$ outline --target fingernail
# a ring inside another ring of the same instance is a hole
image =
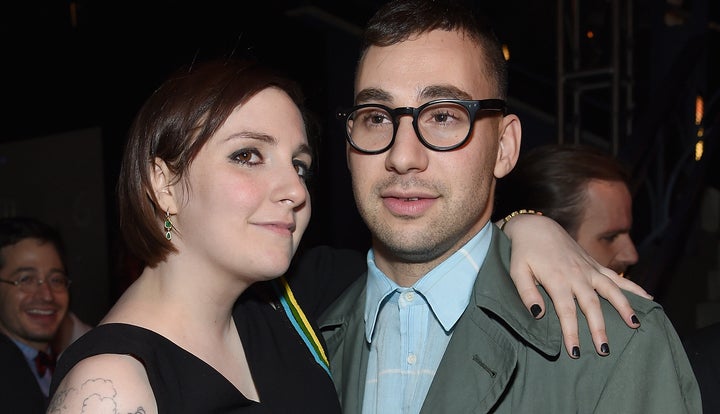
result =
[[[533,304],[530,309],[533,316],[533,317],[537,318],[539,314],[540,314],[542,310],[540,306],[537,304]]]
[[[578,346],[574,346],[572,349],[572,357],[575,358],[579,358],[580,356],[580,350]]]
[[[601,353],[605,354],[609,354],[609,345],[606,343],[602,343],[600,347],[600,349]]]
[[[631,320],[633,323],[634,324],[640,324],[639,319],[636,317],[637,316],[633,314],[631,318]]]

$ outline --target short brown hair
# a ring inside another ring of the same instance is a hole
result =
[[[487,20],[461,0],[396,0],[387,3],[379,9],[369,21],[363,34],[361,48],[363,56],[370,46],[384,47],[408,40],[411,36],[426,33],[434,30],[459,31],[468,35],[478,43],[484,52],[488,74],[495,83],[497,98],[506,99],[508,84],[507,64],[504,58],[501,45],[493,29]]]
[[[562,144],[551,144],[536,147],[521,156],[515,168],[505,177],[499,180],[496,190],[496,200],[495,216],[499,218],[513,211],[521,209],[532,209],[541,212],[561,225],[574,238],[583,215],[587,184],[592,180],[599,180],[624,183],[629,189],[629,174],[623,165],[615,158],[599,149],[584,145]]]
[[[192,162],[208,140],[223,124],[237,106],[246,102],[259,92],[270,87],[276,87],[286,92],[302,111],[303,97],[297,84],[273,70],[254,61],[223,59],[204,62],[180,69],[161,85],[146,101],[134,120],[129,133],[123,158],[117,187],[119,206],[120,230],[129,252],[147,266],[154,266],[176,250],[170,241],[165,238],[162,228],[165,212],[159,210],[157,201],[151,185],[150,173],[156,157],[162,159],[179,181],[184,178]]]

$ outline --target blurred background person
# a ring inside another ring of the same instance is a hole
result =
[[[625,274],[629,267],[637,263],[638,254],[630,234],[632,223],[632,199],[629,187],[629,177],[623,166],[613,157],[591,146],[551,144],[535,147],[522,156],[517,165],[509,175],[498,182],[495,214],[500,218],[519,209],[531,209],[539,211],[558,222],[596,261],[618,273]]]
[[[64,244],[58,232],[50,226],[33,218],[18,217],[0,219],[0,368],[0,400],[3,406],[2,411],[10,413],[44,413],[47,406],[48,395],[55,358],[51,345],[68,310],[70,281],[67,275]]]

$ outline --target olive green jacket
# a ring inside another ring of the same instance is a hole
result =
[[[469,306],[458,322],[422,407],[422,413],[609,413],[661,413],[676,414],[701,412],[701,401],[697,382],[677,334],[660,305],[632,294],[626,293],[641,323],[637,330],[627,327],[613,307],[606,300],[601,300],[611,353],[601,357],[595,352],[586,320],[580,311],[578,319],[582,356],[577,360],[571,359],[564,350],[558,317],[546,293],[542,290],[547,308],[546,316],[536,321],[525,308],[509,275],[510,242],[502,233],[493,227],[493,238],[485,261],[479,272]],[[319,326],[327,344],[332,374],[345,414],[361,413],[369,348],[364,336],[365,277],[361,277],[321,316]]]

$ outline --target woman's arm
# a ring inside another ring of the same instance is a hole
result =
[[[541,318],[544,314],[544,302],[535,284],[541,284],[550,296],[559,316],[565,344],[568,354],[572,357],[579,355],[579,346],[577,316],[574,298],[587,319],[597,352],[602,355],[607,355],[608,340],[598,294],[608,300],[617,310],[630,328],[638,328],[640,324],[633,310],[621,289],[627,290],[644,297],[653,299],[646,291],[631,281],[620,276],[612,270],[600,265],[572,239],[566,231],[553,220],[544,216],[529,214],[521,214],[506,222],[502,228],[512,242],[511,276],[525,305],[536,318]]]
[[[147,375],[142,363],[129,355],[120,355],[102,354],[87,358],[77,363],[62,380],[57,390],[52,397],[47,413],[49,414],[90,412],[100,414],[128,413],[133,414],[148,414],[159,413]]]

